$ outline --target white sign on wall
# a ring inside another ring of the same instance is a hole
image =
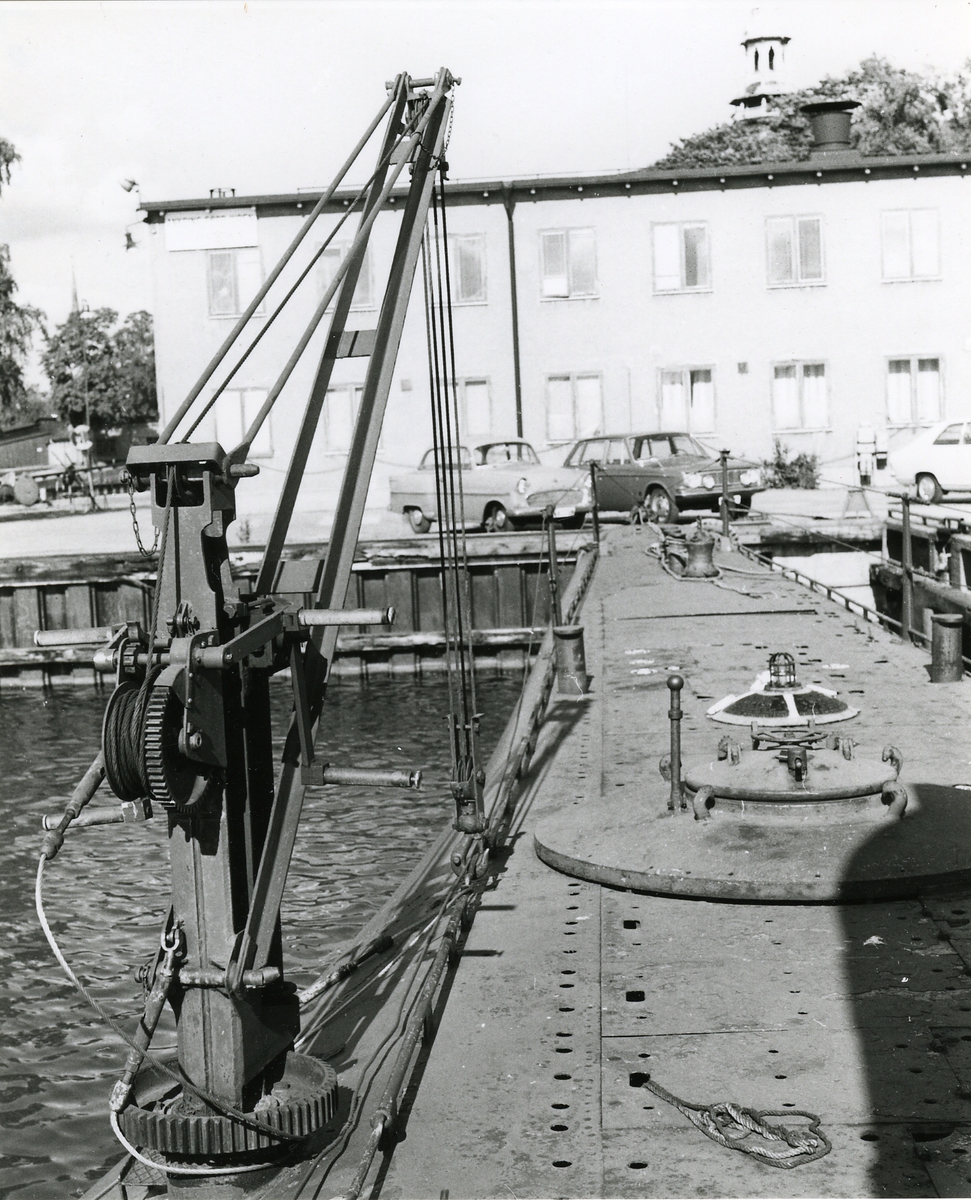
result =
[[[196,210],[166,214],[164,223],[167,251],[214,250],[258,246],[256,208],[252,207],[214,210]]]

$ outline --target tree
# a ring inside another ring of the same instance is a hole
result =
[[[934,73],[919,74],[895,67],[879,56],[871,56],[842,78],[827,76],[815,87],[774,97],[769,102],[768,116],[755,121],[730,121],[677,143],[655,166],[659,168],[706,167],[808,159],[812,140],[808,118],[800,110],[802,105],[821,100],[856,99],[862,106],[853,113],[850,145],[864,155],[885,155],[966,152],[971,150],[971,59],[964,68],[948,78]]]
[[[91,311],[75,312],[47,338],[42,363],[51,385],[51,403],[58,415],[73,425],[87,425],[99,429],[157,418],[152,317],[145,311],[131,313],[116,330],[117,313],[108,307]]]
[[[39,416],[47,415],[47,406],[35,389],[28,389],[22,376],[35,332],[43,327],[43,314],[35,307],[18,304],[15,299],[17,286],[11,272],[9,245],[0,244],[0,430],[34,422]],[[20,159],[11,143],[0,137],[0,187],[10,182],[11,165]]]

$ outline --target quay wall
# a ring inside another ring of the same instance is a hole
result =
[[[77,629],[136,622],[148,626],[154,589],[154,567],[136,555],[76,555],[0,561],[0,687],[100,682],[101,677],[92,667],[94,645],[41,650],[32,643],[36,629]],[[445,670],[445,645],[438,538],[361,544],[347,601],[349,607],[396,608],[396,623],[389,632],[377,634],[362,626],[342,629],[332,673],[338,678],[365,680],[388,675],[421,675]],[[480,670],[521,671],[536,652],[550,618],[549,570],[544,536],[525,534],[512,537],[471,536],[468,541],[471,620],[474,657]],[[290,546],[274,590],[309,605],[326,545]],[[557,553],[560,589],[568,586],[583,539],[563,537]],[[255,579],[260,548],[231,553],[234,579]]]

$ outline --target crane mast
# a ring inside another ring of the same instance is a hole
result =
[[[314,750],[328,674],[341,624],[390,624],[393,611],[344,610],[352,564],[433,189],[443,162],[455,78],[443,68],[431,80],[397,76],[375,121],[155,445],[132,448],[127,463],[136,489],[149,491],[159,542],[157,580],[149,626],[125,625],[99,653],[102,666],[114,670],[116,685],[105,712],[102,750],[82,784],[78,811],[104,778],[122,801],[166,811],[172,894],[157,953],[146,974],[146,1010],[111,1102],[113,1125],[124,1143],[160,1155],[174,1196],[202,1175],[229,1188],[246,1171],[266,1169],[333,1116],[337,1081],[330,1065],[293,1051],[301,1020],[296,988],[284,975],[280,908],[306,788],[327,782],[417,787],[415,771],[376,771],[319,762]],[[237,447],[190,439],[204,416],[296,288],[254,333],[253,317],[363,146],[384,119],[377,165],[359,196],[360,221],[353,242],[259,413]],[[348,355],[368,357],[361,400],[342,479],[329,546],[312,605],[275,591],[286,537],[335,364]],[[226,533],[236,516],[236,488],[257,471],[247,452],[319,327],[324,336],[258,572],[251,587],[232,579]],[[388,277],[374,330],[347,330],[347,319],[374,223],[406,167],[410,173]],[[274,768],[269,679],[288,668],[294,703],[279,771]],[[151,1033],[167,1001],[177,1017],[177,1062],[166,1064],[150,1054]],[[50,859],[63,839],[62,828],[44,846]],[[222,380],[212,398],[202,401],[207,383]]]

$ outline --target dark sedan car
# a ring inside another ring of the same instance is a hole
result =
[[[641,510],[648,519],[657,522],[673,520],[679,511],[690,509],[717,510],[722,487],[722,471],[720,459],[687,432],[658,432],[596,437],[577,442],[565,460],[565,467],[578,468],[597,463],[597,500],[599,510],[631,512]],[[734,457],[728,457],[728,492],[730,500],[742,508],[750,507],[753,494],[763,490],[762,471],[758,463]]]

